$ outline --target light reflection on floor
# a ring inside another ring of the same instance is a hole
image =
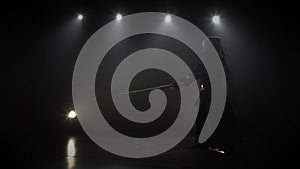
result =
[[[228,166],[228,164],[224,155],[225,154],[217,153],[214,151],[200,149],[196,149],[192,148],[194,142],[194,138],[188,138],[184,139],[180,145],[165,153],[155,157],[138,159],[133,159],[120,157],[107,152],[102,149],[86,136],[69,136],[64,138],[63,143],[64,143],[63,148],[64,146],[63,153],[63,163],[60,162],[58,157],[56,154],[51,161],[51,168],[66,168],[70,169],[81,168],[92,168],[115,169],[154,169],[177,168],[179,169],[186,168],[194,169],[199,168],[220,168],[220,166]]]
[[[71,169],[75,167],[76,165],[76,139],[72,137],[71,136],[68,140],[67,147],[67,158],[66,156],[67,160],[67,165],[69,169]]]

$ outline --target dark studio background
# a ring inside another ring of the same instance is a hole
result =
[[[119,12],[125,15],[140,12],[154,11],[170,13],[186,19],[197,26],[208,35],[217,35],[222,37],[222,42],[231,78],[232,90],[232,102],[236,121],[241,139],[237,145],[234,163],[243,162],[250,165],[257,163],[262,163],[266,166],[287,165],[297,159],[293,152],[297,152],[299,140],[297,127],[299,120],[299,111],[293,108],[298,100],[296,92],[296,82],[298,78],[297,66],[299,27],[298,11],[296,3],[282,2],[271,2],[267,3],[247,1],[243,2],[208,1],[168,1],[126,1],[65,2],[61,1],[55,2],[26,2],[2,4],[2,37],[1,61],[2,65],[2,97],[3,107],[1,115],[1,140],[5,155],[10,158],[9,162],[16,163],[20,161],[27,163],[36,151],[35,140],[44,140],[45,150],[49,150],[57,146],[55,140],[60,137],[65,135],[84,134],[77,120],[67,119],[67,112],[74,109],[72,102],[72,74],[75,62],[81,48],[90,36],[102,26],[115,18],[115,14]],[[212,14],[221,14],[221,26],[215,27],[210,21]],[[82,22],[77,22],[76,17],[78,13],[82,13],[85,17]],[[16,154],[22,154],[22,159],[10,159]]]

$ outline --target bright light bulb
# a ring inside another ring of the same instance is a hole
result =
[[[167,22],[170,22],[171,20],[171,16],[169,15],[168,14],[165,18],[166,23]]]
[[[78,20],[82,20],[83,19],[83,15],[81,14],[80,13],[77,17]]]
[[[118,21],[122,19],[122,15],[121,14],[117,14],[116,16],[116,20],[118,20]]]
[[[216,15],[212,17],[212,22],[216,24],[219,24],[220,22],[220,16],[218,15]]]
[[[72,111],[69,112],[68,117],[71,118],[75,118],[77,114],[76,113],[76,112],[72,110]]]

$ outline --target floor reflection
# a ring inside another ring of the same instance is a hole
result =
[[[54,152],[59,151],[58,154],[54,154],[54,156],[51,156],[53,159],[47,161],[51,161],[51,168],[58,168],[56,169],[65,168],[71,169],[80,168],[91,168],[114,169],[141,169],[180,168],[188,168],[192,169],[201,168],[232,168],[227,160],[228,153],[222,154],[219,149],[212,149],[212,151],[204,149],[195,149],[190,147],[194,142],[194,138],[187,138],[182,141],[180,145],[169,151],[161,155],[149,158],[133,159],[121,157],[112,154],[101,149],[98,145],[94,143],[86,136],[68,136],[60,139],[59,142],[59,150],[53,149]],[[215,151],[220,152],[220,153],[213,152]],[[61,158],[56,158],[59,156]],[[45,164],[44,162],[41,164]]]
[[[67,148],[67,165],[69,169],[71,169],[75,167],[76,163],[76,139],[72,137],[68,139]]]

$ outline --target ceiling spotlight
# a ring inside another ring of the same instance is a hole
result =
[[[73,110],[69,112],[68,117],[71,118],[75,118],[77,115],[75,111]]]
[[[212,22],[215,24],[219,24],[220,22],[220,16],[218,15],[216,15],[212,17]]]
[[[118,20],[118,21],[122,19],[122,15],[121,14],[117,14],[116,16],[116,20]]]
[[[165,20],[166,22],[170,22],[171,20],[171,16],[170,15],[166,15]]]
[[[77,18],[78,20],[82,20],[83,19],[83,15],[82,14],[78,14]]]

